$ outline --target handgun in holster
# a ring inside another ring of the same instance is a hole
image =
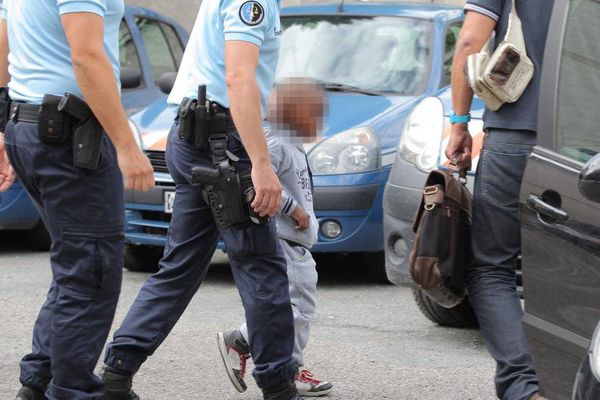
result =
[[[215,168],[199,167],[192,168],[192,183],[202,185],[205,199],[211,207],[215,221],[224,229],[234,226],[238,226],[248,222],[259,224],[263,224],[268,222],[268,217],[261,217],[252,209],[251,204],[254,201],[255,193],[250,175],[240,175],[232,165],[228,162],[223,162]]]
[[[73,153],[73,162],[74,166],[91,170],[96,170],[99,162],[104,131],[89,107],[83,100],[71,93],[67,93],[63,96],[45,95],[38,121],[38,133],[41,141],[50,144],[64,143],[67,139],[72,139]]]
[[[62,98],[58,106],[58,111],[65,113],[70,116],[75,120],[72,139],[73,143],[73,161],[75,166],[91,170],[96,170],[99,162],[103,137],[104,133],[103,129],[90,108],[83,100],[73,94],[67,93]]]
[[[269,218],[261,217],[255,213],[250,205],[254,199],[254,188],[249,174],[240,176],[234,165],[239,159],[227,150],[228,144],[227,124],[224,116],[215,117],[209,110],[209,104],[206,99],[206,86],[200,85],[198,93],[198,98],[195,108],[195,135],[194,139],[196,148],[210,150],[213,162],[214,168],[200,167],[192,167],[192,183],[202,185],[205,198],[210,206],[217,224],[223,228],[240,225],[250,222],[258,224],[266,223]],[[188,107],[185,98],[179,113],[181,118],[181,111]]]

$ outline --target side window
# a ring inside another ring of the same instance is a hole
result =
[[[556,130],[556,151],[578,161],[585,162],[600,151],[600,114],[597,109],[600,102],[600,37],[600,2],[596,0],[572,0],[566,27],[562,51],[558,92]]]
[[[182,58],[184,53],[184,48],[174,27],[165,23],[161,23],[161,26],[173,55],[177,68],[178,69],[181,63]]]
[[[154,80],[157,81],[164,73],[177,71],[177,65],[170,47],[158,21],[140,17],[136,17],[135,21],[141,34],[153,73]]]
[[[462,23],[455,23],[450,26],[447,31],[445,41],[445,45],[443,63],[442,77],[440,87],[444,87],[450,84],[453,59],[456,45],[462,25]]]
[[[141,76],[141,68],[139,56],[135,43],[126,22],[122,20],[120,25],[119,42],[119,55],[121,70],[129,69],[139,73]]]

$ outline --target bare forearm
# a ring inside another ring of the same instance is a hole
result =
[[[7,21],[3,19],[0,19],[0,86],[3,87],[7,86],[10,80],[10,76],[8,70],[8,62],[9,48],[7,26]]]
[[[458,47],[455,56],[452,68],[451,84],[452,90],[452,97],[453,111],[458,115],[466,115],[470,110],[473,98],[473,92],[468,83],[465,73],[465,69],[468,57],[471,53],[472,49],[468,47]]]
[[[136,146],[124,111],[122,107],[118,87],[110,61],[104,52],[88,52],[81,55],[73,55],[73,65],[76,78],[85,99],[114,144],[118,148],[123,147]]]
[[[496,23],[492,18],[475,12],[468,12],[465,19],[456,48],[453,64],[451,77],[453,110],[458,115],[464,115],[469,112],[473,98],[473,92],[469,85],[465,72],[466,70],[467,60],[470,55],[478,53],[492,34]]]
[[[255,79],[247,79],[232,77],[228,77],[228,93],[231,111],[234,122],[242,140],[245,148],[251,160],[254,165],[271,163],[262,125],[260,103],[260,93]]]

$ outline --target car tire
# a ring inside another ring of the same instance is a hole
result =
[[[163,249],[162,247],[125,244],[124,251],[124,267],[133,272],[156,272],[159,268],[159,262],[163,254]]]
[[[424,316],[433,322],[442,326],[461,328],[474,328],[478,327],[477,319],[474,311],[467,297],[466,297],[462,303],[450,309],[442,307],[436,303],[430,298],[419,288],[413,288],[414,299],[418,307]]]
[[[363,257],[366,267],[373,276],[375,280],[381,283],[391,284],[392,283],[388,277],[386,269],[385,253],[382,251],[379,252],[369,253],[363,253]]]
[[[40,219],[37,223],[32,229],[28,231],[28,235],[29,241],[31,248],[37,251],[49,251],[51,244],[51,238],[42,219]]]

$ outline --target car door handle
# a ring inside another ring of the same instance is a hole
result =
[[[527,205],[537,213],[542,215],[548,218],[553,221],[558,222],[563,222],[568,221],[569,217],[568,213],[564,210],[553,206],[544,201],[539,195],[530,194],[527,200]]]

